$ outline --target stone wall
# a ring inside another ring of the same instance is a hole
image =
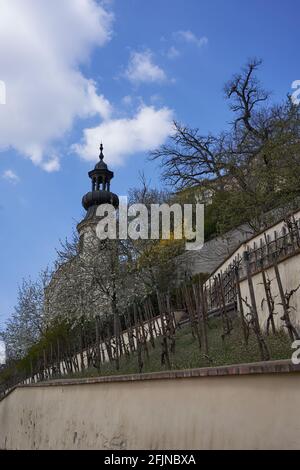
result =
[[[176,258],[176,275],[178,284],[184,281],[191,276],[201,273],[211,273],[224,261],[244,242],[254,235],[249,226],[242,226],[239,228],[231,231],[225,234],[206,242],[200,250],[190,251],[186,251]]]

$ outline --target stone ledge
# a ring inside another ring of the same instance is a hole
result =
[[[105,376],[86,378],[64,379],[58,379],[41,382],[34,384],[21,384],[14,388],[46,387],[53,386],[61,386],[104,383],[121,382],[133,382],[151,380],[161,380],[180,379],[206,377],[234,376],[260,374],[275,374],[300,372],[300,365],[293,365],[290,360],[278,360],[276,361],[271,361],[223,366],[191,369],[155,372],[151,373],[133,374],[114,376]]]
[[[19,388],[46,387],[55,386],[66,386],[92,384],[120,382],[136,382],[150,380],[163,380],[182,379],[208,377],[237,376],[244,375],[258,375],[271,374],[294,373],[300,372],[300,365],[293,365],[290,359],[283,360],[247,363],[241,364],[212,367],[178,370],[164,371],[149,373],[94,377],[86,378],[62,379],[58,379],[40,382],[33,384],[20,384],[13,387],[4,394],[0,399],[2,401],[15,390]]]

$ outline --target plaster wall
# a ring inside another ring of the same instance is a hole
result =
[[[182,371],[180,378],[175,373],[169,378],[141,379],[127,378],[110,378],[111,382],[87,383],[57,384],[19,387],[0,402],[0,449],[198,449],[300,449],[300,413],[299,400],[300,378],[299,372],[268,374],[183,377],[188,371]]]

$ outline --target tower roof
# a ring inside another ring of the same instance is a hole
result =
[[[85,219],[89,219],[93,218],[96,212],[97,207],[100,205],[110,203],[116,208],[117,208],[119,204],[118,196],[110,191],[110,184],[111,180],[114,176],[113,172],[109,170],[107,164],[104,162],[103,145],[102,142],[100,146],[99,162],[95,166],[88,174],[92,182],[92,190],[83,196],[82,203],[83,207],[87,212]]]
[[[103,149],[103,145],[101,142],[100,149],[99,160],[100,160],[95,166],[95,170],[99,169],[100,170],[106,170],[108,169],[107,164],[103,161],[104,159]]]
[[[95,165],[94,169],[89,172],[89,176],[92,180],[93,177],[101,176],[106,178],[110,181],[114,176],[113,172],[109,170],[107,165],[104,161],[103,146],[102,142],[100,146],[99,162]]]

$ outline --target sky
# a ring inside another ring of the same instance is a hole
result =
[[[218,132],[227,126],[231,118],[227,103],[224,99],[223,85],[253,56],[263,59],[260,78],[265,87],[273,92],[272,99],[281,100],[290,92],[292,82],[300,78],[299,44],[300,40],[299,20],[300,4],[297,0],[253,0],[249,3],[238,0],[105,0],[0,0],[0,214],[1,220],[0,243],[0,328],[10,314],[16,302],[18,286],[24,277],[36,278],[40,270],[53,262],[60,239],[70,236],[73,228],[82,217],[81,197],[91,188],[87,173],[98,159],[99,145],[103,141],[106,161],[116,174],[111,188],[120,195],[126,195],[129,188],[138,186],[139,174],[142,170],[154,186],[160,185],[160,170],[157,163],[148,161],[149,152],[168,140],[174,119],[200,129],[202,133]]]

